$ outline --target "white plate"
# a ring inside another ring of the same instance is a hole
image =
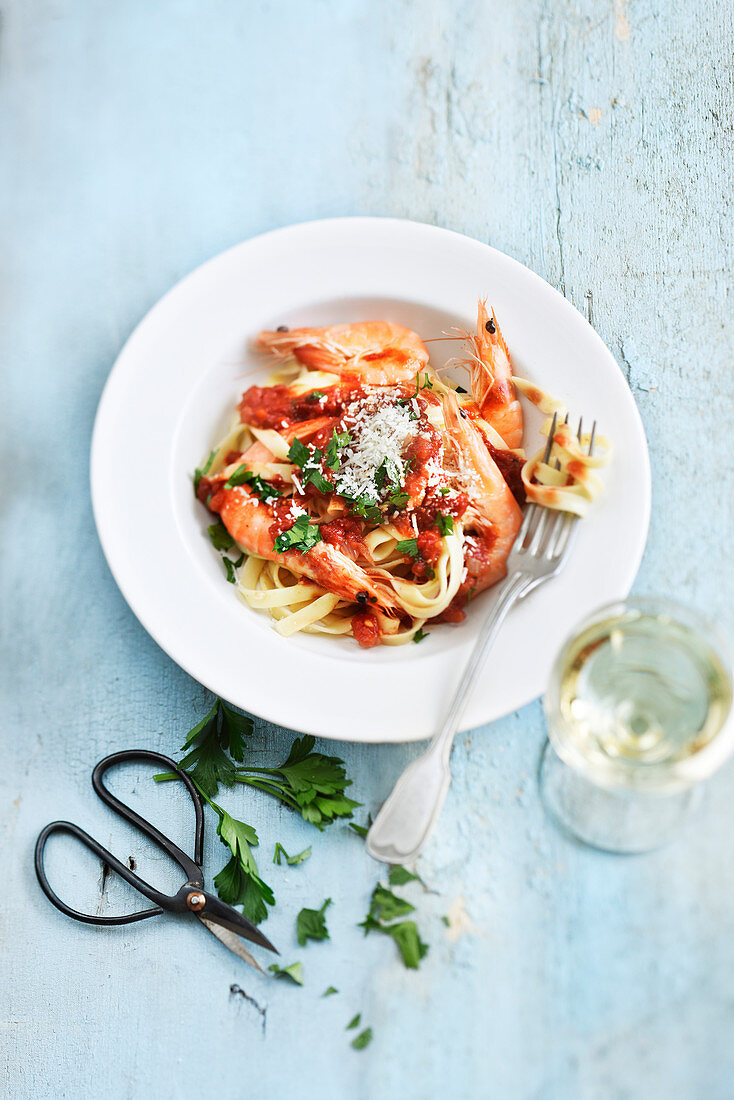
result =
[[[428,737],[436,727],[492,599],[492,591],[475,600],[463,625],[434,627],[421,644],[363,650],[352,640],[305,635],[286,640],[273,631],[271,619],[244,606],[227,580],[205,531],[211,519],[192,494],[191,472],[222,433],[242,390],[272,369],[249,351],[249,339],[262,328],[381,318],[400,322],[431,338],[454,325],[473,325],[477,296],[489,296],[510,348],[516,373],[533,380],[598,425],[613,442],[615,459],[605,473],[606,493],[583,524],[566,572],[520,604],[509,616],[467,708],[463,728],[471,728],[509,713],[542,694],[554,654],[574,624],[597,606],[627,595],[641,560],[648,526],[650,498],[649,460],[640,416],[616,362],[586,321],[561,295],[523,265],[476,241],[429,225],[392,219],[348,218],[308,223],[275,231],[238,245],[200,267],[171,290],[142,321],[121,352],[100,401],[92,445],[91,472],[94,513],[104,552],[121,591],[144,627],[179,665],[224,699],[275,723],[333,739],[402,742]],[[433,361],[441,363],[457,351],[455,343],[429,344]],[[534,451],[538,418],[533,409],[526,422],[526,446]]]

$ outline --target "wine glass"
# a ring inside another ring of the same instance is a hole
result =
[[[540,764],[540,791],[546,809],[561,826],[590,846],[621,853],[635,853],[654,849],[669,841],[700,795],[700,783],[718,769],[734,749],[731,666],[725,645],[715,628],[695,611],[663,599],[634,598],[602,607],[578,626],[555,660],[544,704],[550,734]]]

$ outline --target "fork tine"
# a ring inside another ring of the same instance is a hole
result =
[[[528,533],[532,520],[536,513],[538,506],[532,501],[525,509],[522,523],[515,540],[515,545],[521,547]]]
[[[589,444],[588,453],[589,457],[593,454],[593,450],[596,430],[598,422],[594,421],[592,427]]]
[[[583,416],[579,417],[579,423],[577,433],[577,437],[580,443],[582,434]]]
[[[571,513],[566,512],[558,514],[562,517],[561,522],[556,522],[547,546],[545,557],[549,559],[554,558],[563,558],[570,548],[569,543],[572,532],[575,530],[578,517]]]
[[[550,428],[546,447],[542,461],[547,464],[548,462],[553,444],[553,438],[557,423],[557,412],[554,413],[552,423]]]
[[[547,524],[549,509],[543,507],[537,524],[531,540],[528,547],[528,554],[535,556],[537,555],[544,535]]]

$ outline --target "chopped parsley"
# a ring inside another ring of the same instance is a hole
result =
[[[282,492],[248,469],[243,463],[234,472],[223,485],[226,490],[248,483],[251,490],[255,495],[267,503],[283,495]]]
[[[197,495],[200,481],[202,477],[208,473],[211,468],[216,453],[216,449],[211,451],[211,453],[202,468],[195,468],[193,482],[195,496]]]
[[[361,1013],[357,1013],[347,1025],[346,1030],[354,1029],[359,1026],[359,1024],[361,1021]]]
[[[302,443],[299,439],[295,438],[290,446],[287,457],[293,463],[303,469],[303,467],[310,457],[310,449]]]
[[[405,406],[411,403],[418,395],[421,389],[433,389],[433,384],[427,372],[425,372],[423,384],[420,380],[421,371],[416,372],[415,382],[416,388],[409,398],[400,399],[398,403]],[[412,414],[410,419],[417,419],[418,417]]]
[[[411,881],[421,881],[418,875],[414,874],[404,867],[400,865],[391,865],[389,872],[389,882],[391,886],[396,886],[403,885]]]
[[[439,491],[440,495],[445,496],[450,492],[450,487],[448,486],[443,486]]]
[[[312,450],[295,438],[288,452],[288,458],[303,471],[303,484],[313,484],[320,493],[329,493],[333,491],[334,487],[330,481],[326,478],[320,468],[321,461],[324,457],[323,453],[318,447]],[[328,447],[327,449],[327,466],[328,464]]]
[[[414,643],[418,643],[425,638],[429,636],[429,632],[424,631],[421,626],[414,635],[412,639]]]
[[[419,554],[419,551],[417,543],[417,538],[411,538],[398,541],[397,546],[397,551],[413,558],[418,558]]]
[[[351,1045],[353,1049],[358,1050],[364,1049],[371,1041],[373,1037],[373,1032],[371,1027],[367,1027],[352,1041]]]
[[[382,519],[382,513],[379,507],[367,495],[363,495],[357,498],[351,498],[345,497],[351,505],[352,513],[365,520],[371,523],[379,523]]]
[[[410,498],[408,493],[401,491],[392,491],[388,498],[388,504],[397,508],[403,507],[407,503]]]
[[[222,551],[232,548],[235,544],[234,540],[223,523],[219,522],[208,527],[208,531],[210,539],[215,549]]]
[[[352,438],[349,432],[338,433],[334,428],[331,440],[327,445],[325,456],[325,465],[334,472],[338,471],[340,464],[340,460],[338,452],[352,442]]]
[[[385,457],[375,471],[375,481],[378,491],[382,491],[386,482],[390,483],[393,487],[400,488],[400,472],[395,462]]]
[[[291,549],[299,549],[303,555],[308,553],[322,538],[318,524],[310,523],[308,515],[302,514],[296,520],[292,527],[278,535],[275,540],[273,550],[278,553],[283,553]]]
[[[327,997],[331,995],[338,994],[339,990],[333,986],[329,986],[322,995],[322,997]]]
[[[288,980],[297,985],[303,986],[304,982],[303,977],[303,968],[301,962],[295,962],[286,967],[281,967],[274,963],[269,966],[268,970],[273,973],[276,978]]]
[[[240,568],[244,561],[245,556],[244,551],[235,562],[227,556],[223,555],[222,560],[225,567],[226,577],[227,581],[232,584],[236,583],[237,578],[236,574],[236,570]]]
[[[306,399],[309,402],[317,402],[322,398],[326,397],[325,391],[315,390],[308,395]]]
[[[319,910],[304,908],[299,911],[296,921],[296,932],[298,943],[302,946],[306,945],[307,940],[322,941],[330,938],[325,919],[325,911],[332,903],[331,899],[327,898]]]
[[[365,935],[371,931],[378,931],[392,937],[396,944],[406,967],[413,969],[417,969],[421,960],[428,951],[428,945],[421,940],[414,920],[395,920],[414,911],[414,906],[397,896],[390,890],[378,883],[371,898],[370,909],[364,921],[359,925],[365,929]]]
[[[301,852],[290,857],[280,842],[276,842],[275,847],[273,861],[274,864],[281,865],[281,857],[283,857],[288,866],[297,866],[309,859],[313,851],[310,846]]]
[[[454,524],[453,517],[439,512],[436,516],[436,524],[442,536],[445,536],[454,532]]]

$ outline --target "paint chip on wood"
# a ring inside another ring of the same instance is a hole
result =
[[[628,0],[615,0],[614,13],[615,11],[615,25],[614,32],[617,39],[621,41],[628,41],[631,31],[629,20],[627,14],[627,8]]]
[[[478,931],[466,910],[463,896],[459,895],[452,903],[447,914],[447,923],[446,937],[451,943],[455,942],[462,936],[468,934],[476,934]]]

